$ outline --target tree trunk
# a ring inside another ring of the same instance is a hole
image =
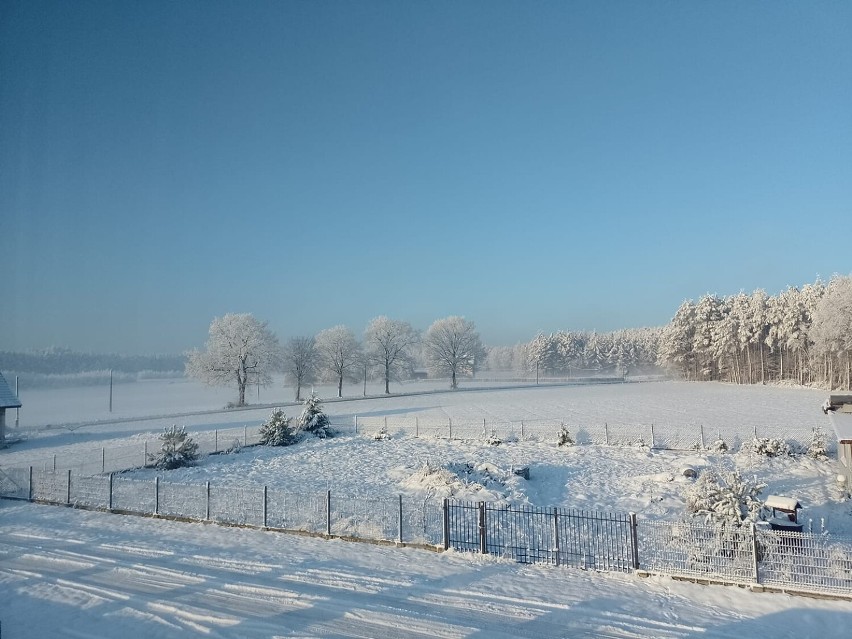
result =
[[[342,373],[339,377],[338,382],[338,398],[342,397],[343,376]]]
[[[385,394],[390,394],[389,391],[389,385],[390,367],[389,362],[385,361],[385,373],[384,377],[385,381]]]
[[[451,389],[456,389],[457,387],[456,373],[456,369],[452,367],[451,376]]]
[[[301,387],[301,380],[297,378],[296,383],[295,401],[297,402],[301,401],[300,395]]]

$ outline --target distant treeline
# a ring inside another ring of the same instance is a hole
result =
[[[186,359],[184,355],[131,355],[84,353],[56,347],[39,351],[18,352],[0,351],[0,370],[8,373],[43,375],[72,375],[97,371],[112,371],[136,376],[140,373],[164,374],[176,371],[183,373]]]

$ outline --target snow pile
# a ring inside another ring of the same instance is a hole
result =
[[[400,482],[401,486],[411,492],[437,496],[441,498],[450,497],[461,500],[507,502],[525,502],[526,500],[515,485],[521,480],[510,471],[506,471],[491,463],[451,462],[440,467],[428,460],[406,479]]]

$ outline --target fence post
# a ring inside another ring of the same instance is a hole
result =
[[[33,500],[33,468],[31,465],[29,468],[28,492],[28,500],[31,501]]]
[[[383,421],[383,426],[384,432],[387,432],[387,416],[384,416]]]
[[[326,498],[326,533],[329,537],[331,534],[331,491],[327,489]]]
[[[554,524],[553,528],[554,532],[555,550],[555,565],[558,567],[560,564],[560,541],[559,532],[558,509],[557,507],[553,507],[553,520]]]
[[[155,496],[154,515],[159,515],[159,476],[155,476]]]
[[[751,539],[752,543],[753,565],[753,572],[755,583],[760,583],[759,575],[758,548],[757,531],[755,523],[753,521],[750,525]]]
[[[419,437],[419,422],[418,417],[415,417],[415,437]]]
[[[243,446],[246,447],[247,447],[247,425],[244,425],[244,441]]]
[[[206,480],[206,503],[205,516],[205,520],[210,521],[210,482]]]
[[[448,418],[449,428],[449,440],[452,440],[452,419],[450,418]]]
[[[631,561],[633,570],[637,570],[639,566],[638,537],[637,530],[637,516],[635,512],[629,512],[632,552]]]
[[[105,471],[105,447],[102,447],[102,473],[106,472]]]
[[[650,443],[650,447],[652,450],[655,446],[654,424],[652,423],[651,422],[650,429],[651,439]]]
[[[219,451],[218,450],[218,429],[214,429],[214,453]]]
[[[702,449],[705,449],[705,439],[703,425],[700,425],[700,444]]]
[[[71,469],[69,468],[67,472],[67,485],[66,502],[67,506],[71,504]]]
[[[147,445],[147,441],[146,439],[143,443],[143,459],[142,468],[146,468],[148,459]]]
[[[757,429],[756,424],[753,428],[753,435],[754,439],[757,439]]]
[[[53,470],[55,473],[56,469],[56,454],[53,454]]]
[[[479,531],[480,553],[483,554],[487,554],[487,543],[486,520],[486,502],[482,501],[479,504]]]
[[[605,421],[605,444],[608,445],[610,444],[609,437],[608,425]]]
[[[358,430],[358,417],[356,414],[354,417],[354,427],[355,433],[357,436]]]
[[[111,511],[113,510],[113,473],[109,473],[109,493],[108,510]]]
[[[268,494],[268,490],[266,485],[264,485],[263,490],[263,506],[262,510],[263,520],[263,529],[267,528],[267,512]]]
[[[449,517],[449,499],[444,497],[443,502],[443,544],[444,550],[449,550],[450,540]]]
[[[398,530],[398,540],[400,544],[403,542],[403,498],[402,494],[399,494],[398,499],[399,499],[398,506],[399,523]]]

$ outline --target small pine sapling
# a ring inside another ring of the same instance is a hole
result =
[[[157,469],[168,470],[192,465],[199,459],[198,444],[187,433],[184,427],[173,426],[166,429],[158,438],[162,442],[160,451],[149,454],[149,460]]]
[[[820,461],[827,461],[829,458],[827,445],[825,435],[821,428],[817,427],[813,429],[811,440],[808,446],[807,452],[807,456]]]
[[[486,440],[489,445],[496,446],[502,444],[502,439],[496,434],[496,430],[492,429],[489,435]]]
[[[260,444],[268,446],[288,446],[298,442],[298,436],[296,430],[292,424],[292,418],[286,416],[281,408],[277,408],[272,411],[270,418],[261,425],[259,433]]]
[[[328,416],[323,412],[321,400],[316,394],[312,392],[310,397],[305,400],[303,410],[298,419],[298,429],[304,432],[308,432],[319,438],[327,438],[333,436],[333,433]]]
[[[769,457],[777,457],[788,456],[792,454],[792,449],[786,441],[775,438],[754,438],[742,445],[742,450],[750,453],[756,456]]]
[[[391,436],[387,429],[387,427],[383,425],[380,430],[373,435],[373,439],[377,441],[385,441],[390,440]]]
[[[562,425],[559,432],[557,436],[557,445],[560,447],[575,446],[575,440],[571,436],[569,430],[563,425]]]
[[[711,445],[710,450],[717,453],[724,453],[728,451],[729,447],[725,440],[719,438],[714,441]]]
[[[688,514],[704,517],[706,523],[732,524],[737,525],[749,521],[753,522],[759,520],[765,508],[758,496],[767,485],[745,479],[736,471],[717,471],[709,468],[701,474],[695,483],[688,488],[685,493],[686,510]]]

